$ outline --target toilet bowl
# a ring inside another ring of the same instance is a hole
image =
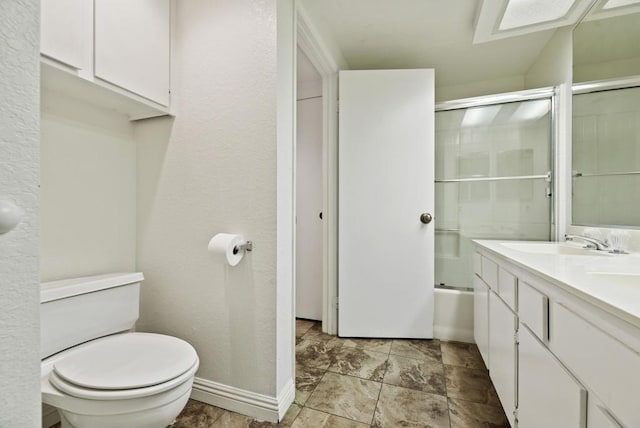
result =
[[[197,353],[191,345],[181,339],[159,334],[130,332],[131,322],[138,318],[137,303],[142,274],[118,274],[44,283],[41,288],[42,342],[45,356],[41,362],[41,387],[43,403],[57,407],[63,427],[90,428],[124,427],[139,428],[163,428],[171,424],[184,407],[190,395],[194,377],[199,365]],[[125,324],[130,329],[121,330]],[[132,297],[136,305],[131,304]]]

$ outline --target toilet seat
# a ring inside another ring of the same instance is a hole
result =
[[[199,365],[198,357],[193,347],[183,340],[169,336],[147,333],[129,333],[110,337],[79,346],[77,351],[55,362],[49,377],[50,383],[60,391],[74,397],[92,400],[119,400],[144,397],[170,390],[193,377]]]

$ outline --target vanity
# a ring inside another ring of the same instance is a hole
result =
[[[617,255],[602,251],[590,250],[573,243],[476,240],[474,258],[474,331],[475,339],[503,407],[512,427],[615,428],[640,426],[640,405],[637,389],[640,384],[640,254]]]

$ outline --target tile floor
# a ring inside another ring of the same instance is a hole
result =
[[[296,320],[296,398],[281,424],[267,423],[191,400],[172,428],[254,427],[329,428],[379,428],[394,427],[472,428],[479,427],[496,428],[509,426],[483,362],[475,345],[434,340],[343,339],[323,334],[319,323],[303,320]]]

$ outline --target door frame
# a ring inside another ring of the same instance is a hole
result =
[[[337,331],[338,290],[337,283],[337,247],[338,187],[338,143],[337,139],[338,127],[338,72],[341,68],[331,54],[319,33],[312,23],[303,7],[298,1],[296,9],[297,15],[297,43],[319,73],[322,79],[322,103],[323,121],[322,154],[323,211],[324,215],[323,228],[323,276],[322,283],[323,291],[322,328],[323,332],[335,335]]]

